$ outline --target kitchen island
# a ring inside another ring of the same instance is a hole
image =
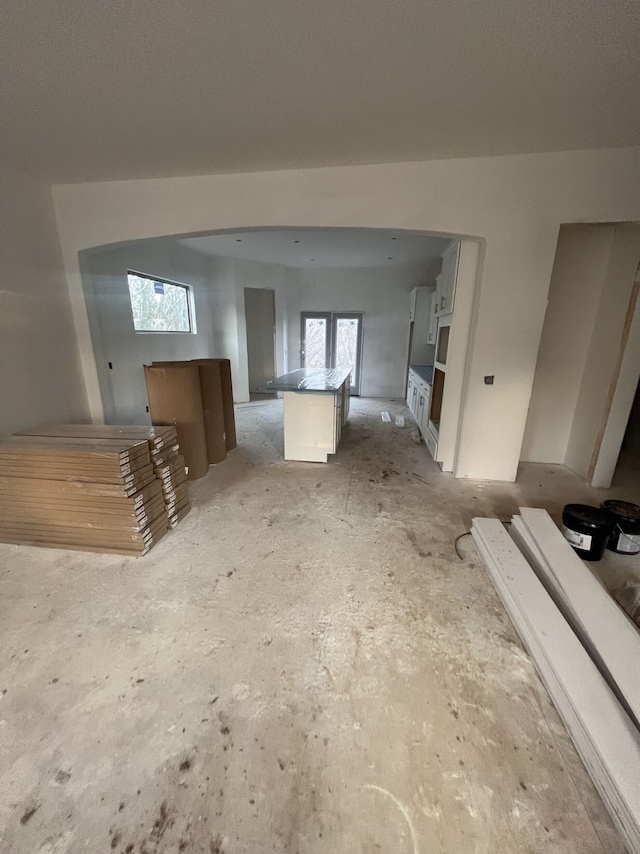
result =
[[[282,392],[284,400],[284,460],[319,462],[327,463],[329,454],[336,453],[344,424],[348,416],[350,396],[350,369],[298,369],[268,382],[259,389],[263,393]]]

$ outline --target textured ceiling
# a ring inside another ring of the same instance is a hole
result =
[[[301,228],[297,229],[267,229],[181,239],[180,243],[209,256],[238,258],[307,269],[334,268],[395,267],[411,263],[421,264],[427,271],[439,266],[439,259],[450,240],[401,231],[368,229]]]
[[[514,0],[426,2],[422,0],[268,0],[54,0],[4,0],[0,25],[0,156],[4,163],[29,169],[54,182],[177,175],[632,145],[640,143],[640,3],[636,0]]]

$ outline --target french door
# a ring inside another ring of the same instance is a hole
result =
[[[313,369],[342,368],[351,370],[351,395],[359,395],[360,389],[363,313],[357,312],[302,312],[301,317],[301,366]]]

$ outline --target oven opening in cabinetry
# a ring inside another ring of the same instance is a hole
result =
[[[438,337],[436,351],[436,361],[444,366],[447,362],[447,355],[449,339],[450,325],[439,327],[438,333]]]
[[[430,426],[437,435],[439,431],[440,420],[445,379],[445,373],[436,367],[434,371],[429,416],[429,420]]]

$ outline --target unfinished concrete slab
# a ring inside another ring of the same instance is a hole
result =
[[[569,501],[600,500],[601,495],[561,468],[526,466],[517,485],[462,482],[440,472],[424,448],[411,441],[411,418],[402,402],[355,400],[340,448],[328,464],[288,463],[282,459],[282,402],[275,400],[237,407],[239,448],[190,488],[194,507],[189,517],[142,560],[0,545],[0,731],[1,747],[0,850],[7,853],[111,851],[144,854],[171,852],[308,854],[393,852],[397,854],[502,854],[524,852],[599,854],[622,851],[621,843],[468,538],[453,543],[477,515],[509,517],[522,505],[545,506],[553,513]],[[638,501],[631,483],[620,497]],[[406,427],[396,426],[395,415],[406,415]]]

